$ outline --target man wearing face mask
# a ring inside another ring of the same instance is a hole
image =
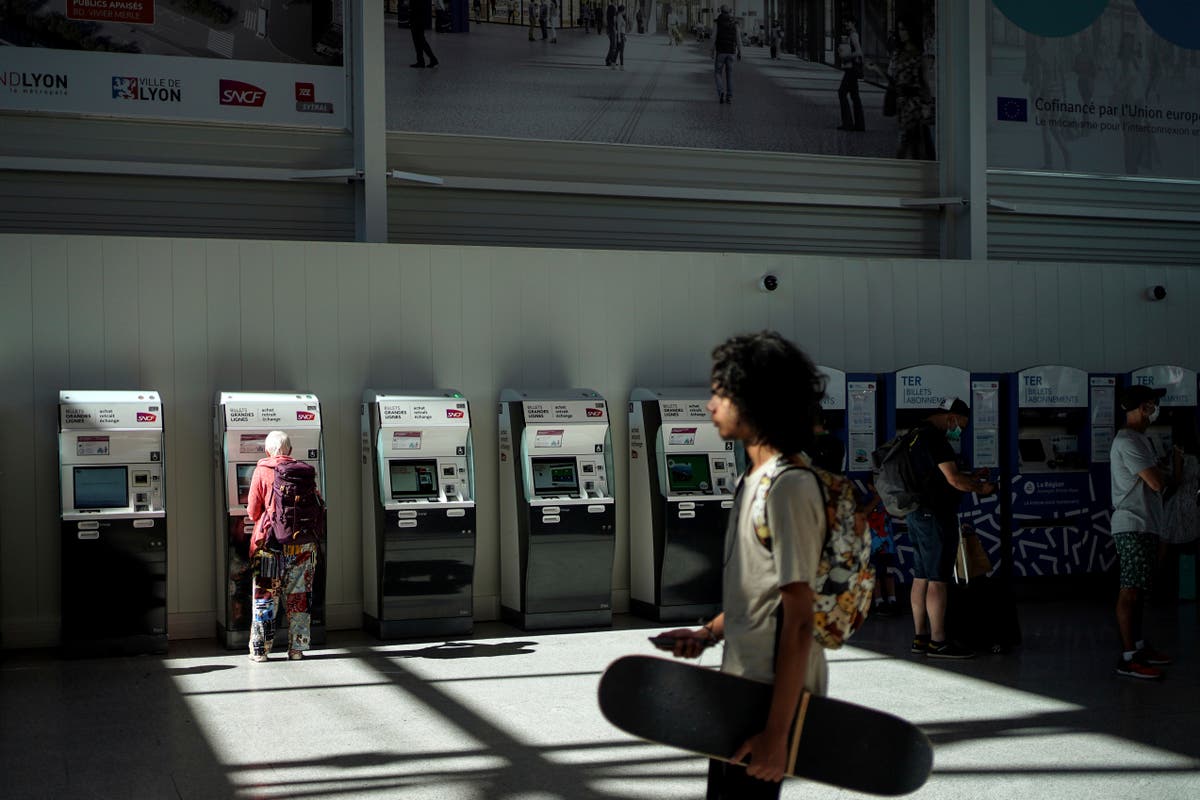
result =
[[[945,629],[947,582],[951,579],[959,536],[957,513],[964,492],[971,492],[985,496],[996,492],[996,487],[981,476],[960,471],[952,442],[960,439],[969,419],[969,407],[960,398],[950,397],[915,432],[910,451],[913,473],[920,490],[919,507],[905,518],[914,550],[914,577],[911,594],[911,603],[915,632],[911,653],[932,658],[961,659],[974,657],[974,652],[947,640]]]
[[[1166,390],[1136,384],[1122,392],[1120,405],[1125,414],[1125,426],[1115,435],[1110,452],[1113,511],[1111,528],[1120,563],[1120,583],[1116,611],[1118,626],[1122,641],[1122,655],[1115,670],[1120,675],[1145,679],[1158,679],[1164,673],[1159,667],[1170,663],[1170,658],[1148,646],[1142,635],[1145,594],[1150,588],[1157,548],[1163,524],[1162,492],[1167,483],[1146,430],[1158,418],[1160,401]]]

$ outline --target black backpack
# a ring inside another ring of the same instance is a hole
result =
[[[315,468],[309,464],[298,460],[275,464],[271,499],[268,505],[267,529],[273,539],[281,543],[292,543],[303,534],[309,534],[318,541],[324,537],[326,521],[325,507],[317,489]]]

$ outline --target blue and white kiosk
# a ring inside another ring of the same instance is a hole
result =
[[[1159,403],[1160,415],[1147,431],[1159,457],[1169,465],[1172,451],[1174,429],[1181,425],[1198,425],[1197,372],[1186,368],[1167,365],[1151,365],[1132,371],[1126,379],[1125,385],[1144,385],[1154,388],[1166,388],[1166,393]]]
[[[215,479],[214,509],[217,576],[217,640],[228,649],[241,649],[248,645],[253,612],[251,567],[249,557],[249,544],[254,525],[248,517],[248,499],[253,473],[259,459],[265,456],[265,439],[271,431],[280,430],[288,434],[292,447],[292,457],[316,468],[319,491],[324,495],[324,457],[321,406],[317,396],[304,392],[220,392],[217,396],[213,414]],[[321,541],[313,587],[311,613],[311,642],[321,645],[325,640],[325,593],[327,569],[327,543]],[[282,608],[277,616],[276,645],[286,645],[288,633]]]
[[[1009,389],[1011,408],[1008,442],[1012,456],[1009,473],[1013,542],[1011,554],[1015,576],[1073,575],[1107,571],[1115,561],[1115,552],[1109,535],[1110,503],[1109,453],[1116,426],[1116,375],[1090,374],[1067,365],[1034,366],[1016,373]]]
[[[846,454],[843,469],[860,489],[865,489],[865,482],[870,479],[872,470],[871,454],[880,445],[879,434],[884,428],[880,421],[879,405],[883,395],[877,375],[862,373],[848,373],[832,367],[818,365],[817,369],[826,377],[825,395],[820,403],[825,428],[842,442]]]
[[[504,389],[499,402],[499,462],[501,595],[501,618],[525,630],[609,626],[612,620],[612,571],[615,549],[617,503],[615,498],[609,412],[605,399],[592,389],[530,390]]]
[[[917,426],[934,413],[946,398],[958,397],[971,408],[971,419],[964,438],[950,443],[960,460],[960,468],[967,470],[987,468],[994,477],[1000,472],[1002,457],[1000,445],[1002,379],[999,375],[976,374],[948,365],[927,364],[909,367],[885,376],[886,439],[890,439]],[[983,497],[972,494],[965,497],[959,513],[960,521],[970,523],[978,534],[995,568],[1001,563],[1004,553],[1004,525],[1002,507],[997,496]],[[897,520],[897,556],[903,580],[911,579],[911,550],[903,520]]]
[[[59,437],[62,598],[62,646],[67,655],[166,653],[167,541],[163,405],[155,391],[61,391],[59,398]]]
[[[361,409],[364,626],[380,638],[462,634],[473,628],[473,585],[476,539],[476,511],[473,450],[469,404],[461,392],[449,388],[423,391],[391,392],[365,391]]]
[[[631,612],[656,621],[689,621],[712,616],[720,609],[725,530],[736,481],[745,459],[738,442],[721,440],[706,408],[711,392],[705,387],[687,388],[634,388],[630,398],[629,446],[630,450],[630,578]]]

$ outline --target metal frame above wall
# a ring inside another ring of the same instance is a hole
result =
[[[1162,179],[1105,177],[994,170],[988,172],[988,257],[996,259],[1199,265],[1200,257],[1200,182]]]
[[[630,146],[608,147],[576,142],[540,142],[532,149],[527,141],[431,134],[388,134],[388,239],[396,242],[457,243],[615,249],[714,250],[938,257],[940,210],[961,205],[961,198],[939,196],[938,165],[928,162]]]

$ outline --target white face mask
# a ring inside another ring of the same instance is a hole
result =
[[[1160,407],[1156,405],[1153,410],[1148,416],[1149,421],[1152,425],[1156,421],[1159,416],[1160,412]]]

